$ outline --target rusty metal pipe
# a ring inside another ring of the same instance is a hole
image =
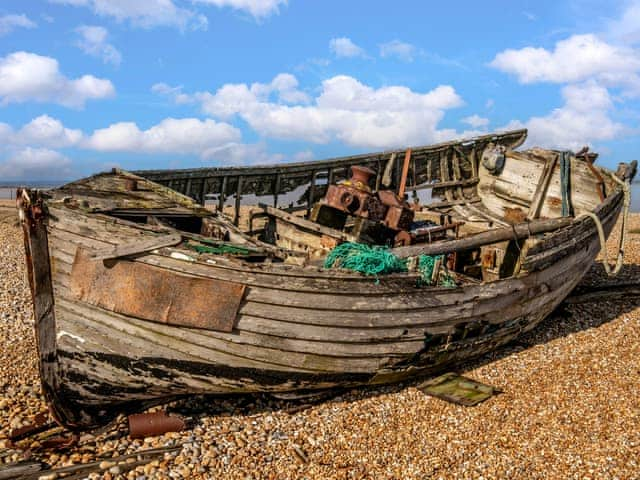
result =
[[[142,438],[160,435],[169,432],[178,432],[183,430],[186,426],[185,422],[181,417],[168,415],[163,411],[140,414],[133,414],[128,416],[129,429],[131,438]]]

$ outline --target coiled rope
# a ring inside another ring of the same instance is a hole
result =
[[[621,186],[623,193],[623,216],[617,256],[615,265],[612,269],[609,263],[606,245],[606,238],[602,224],[598,216],[592,212],[585,212],[578,215],[575,220],[587,217],[592,219],[597,228],[603,257],[603,264],[606,272],[609,277],[613,277],[617,275],[623,266],[624,256],[624,244],[626,237],[626,232],[631,195],[629,182],[624,181],[618,178],[615,174],[611,174],[611,178]]]

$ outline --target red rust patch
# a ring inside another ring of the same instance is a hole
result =
[[[87,252],[79,248],[76,253],[71,275],[71,292],[79,300],[118,313],[146,320],[173,325],[231,332],[234,326],[237,313],[244,294],[245,285],[208,278],[192,277],[157,267],[130,260],[91,260]]]

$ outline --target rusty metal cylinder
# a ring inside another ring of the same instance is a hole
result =
[[[350,180],[354,186],[361,185],[368,189],[370,178],[376,173],[368,167],[355,165],[351,167],[351,176]]]
[[[131,438],[142,438],[160,435],[169,432],[177,432],[185,429],[185,423],[183,419],[177,416],[170,416],[162,411],[157,412],[140,414],[133,414],[128,416],[129,428]]]

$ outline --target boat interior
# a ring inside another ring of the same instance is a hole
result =
[[[594,210],[616,186],[608,173],[594,165],[597,155],[585,149],[577,153],[538,149],[516,151],[527,135],[524,130],[498,136],[488,136],[465,142],[452,142],[434,146],[379,153],[329,161],[286,165],[280,170],[253,168],[228,169],[212,180],[191,175],[178,186],[174,176],[162,179],[152,172],[131,173],[116,169],[65,185],[48,193],[66,207],[100,216],[147,232],[180,233],[179,243],[156,246],[175,258],[249,268],[322,270],[329,253],[340,244],[347,242],[383,247],[403,258],[429,251],[421,246],[445,245],[438,250],[438,265],[432,281],[437,284],[439,272],[444,269],[458,284],[494,281],[520,274],[523,256],[545,234],[516,236],[514,226],[549,219],[572,217]],[[514,236],[471,248],[455,248],[456,243],[493,230],[514,231]]]

